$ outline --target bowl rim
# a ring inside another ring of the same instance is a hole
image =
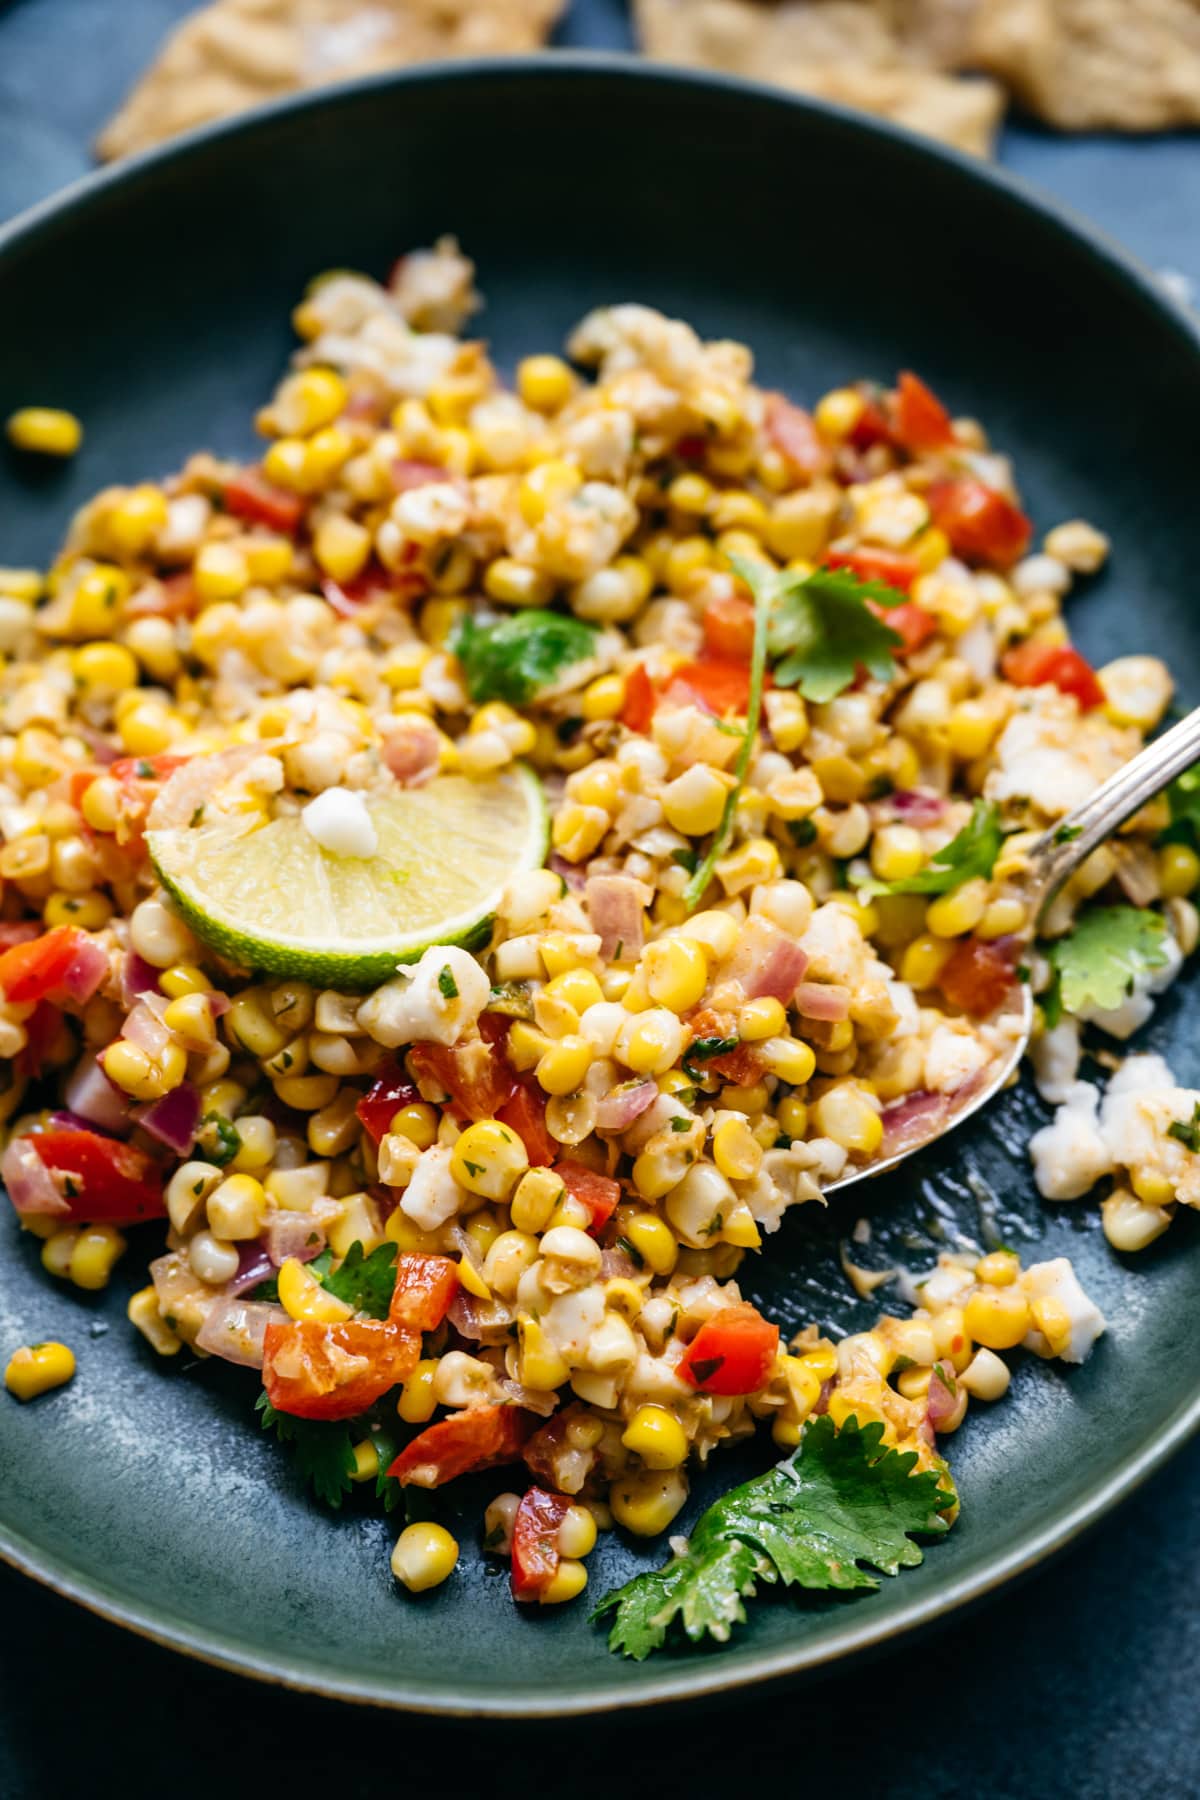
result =
[[[0,1561],[101,1617],[162,1646],[225,1670],[290,1689],[417,1714],[519,1720],[564,1718],[701,1698],[830,1667],[855,1654],[878,1652],[898,1637],[926,1629],[993,1592],[1067,1546],[1149,1478],[1200,1429],[1200,1382],[1195,1391],[1145,1443],[1095,1480],[1071,1508],[1025,1536],[995,1562],[969,1570],[874,1621],[869,1609],[851,1615],[817,1642],[746,1654],[734,1663],[672,1663],[636,1682],[595,1685],[546,1698],[474,1690],[459,1699],[410,1677],[342,1676],[313,1656],[253,1652],[235,1637],[107,1592],[102,1582],[78,1576],[67,1561],[0,1523]],[[505,57],[475,57],[432,62],[303,91],[208,124],[79,178],[0,225],[0,285],[10,256],[112,191],[183,163],[212,144],[254,135],[290,116],[340,108],[360,95],[413,88],[468,85],[481,79],[516,85],[529,80],[616,79],[687,92],[706,92],[823,121],[846,134],[879,137],[915,160],[956,169],[963,178],[1005,196],[1015,207],[1048,223],[1146,303],[1167,328],[1200,353],[1200,314],[1192,314],[1134,254],[1079,213],[1017,174],[895,124],[837,104],[735,76],[653,62],[634,54],[592,50],[552,50]]]

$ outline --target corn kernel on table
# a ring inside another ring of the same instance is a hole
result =
[[[1200,1791],[1195,1699],[1200,1680],[1200,1444],[1195,1444],[1080,1546],[999,1599],[920,1642],[788,1694],[742,1697],[722,1713],[538,1726],[535,1762],[527,1728],[454,1729],[452,1792],[526,1793],[535,1768],[543,1792],[559,1791],[552,1769],[568,1769],[579,1800],[633,1777],[638,1792],[719,1792],[723,1786],[837,1788],[859,1800],[976,1796],[978,1800],[1102,1800],[1132,1792],[1186,1800]],[[446,1782],[446,1728],[254,1686],[141,1641],[0,1569],[0,1793],[10,1800],[102,1795],[249,1793],[274,1785],[302,1744],[310,1785],[346,1796],[375,1795],[394,1772],[419,1787],[423,1768]],[[0,0],[0,220],[86,172],[89,141],[189,0]],[[1097,221],[1181,289],[1200,280],[1200,143],[1189,137],[1061,139],[1017,122],[1003,136],[1001,161]],[[555,38],[561,44],[627,49],[633,39],[623,0],[573,0]],[[594,1750],[600,1729],[611,1734],[612,1761]],[[571,1756],[585,1733],[592,1750],[582,1759]]]

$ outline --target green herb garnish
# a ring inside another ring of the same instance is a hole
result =
[[[451,968],[448,964],[442,966],[437,975],[437,986],[444,999],[451,1000],[459,997],[459,990]]]
[[[1131,905],[1095,908],[1083,913],[1071,932],[1047,946],[1046,953],[1054,971],[1053,985],[1042,1001],[1048,1023],[1053,1026],[1064,1011],[1072,1015],[1089,1006],[1105,1012],[1117,1008],[1132,990],[1138,977],[1164,967],[1169,962],[1165,923],[1161,915]]]
[[[592,1619],[616,1612],[608,1646],[639,1661],[664,1645],[676,1620],[693,1643],[710,1636],[725,1643],[734,1624],[746,1622],[745,1599],[754,1597],[759,1582],[846,1591],[878,1588],[878,1574],[893,1575],[924,1560],[913,1535],[941,1536],[949,1527],[943,1515],[954,1499],[937,1471],[913,1472],[917,1454],[883,1447],[883,1423],[876,1420],[860,1430],[852,1417],[837,1431],[827,1415],[810,1420],[796,1454],[775,1468],[725,1495],[702,1515],[683,1554],[657,1572],[641,1574],[602,1601]]]
[[[203,1159],[223,1168],[236,1157],[242,1146],[242,1140],[233,1123],[221,1114],[209,1113],[203,1118],[197,1140],[197,1148]]]
[[[319,1277],[327,1291],[356,1310],[379,1320],[387,1317],[395,1283],[396,1244],[389,1242],[381,1244],[365,1258],[362,1243],[355,1239],[337,1270],[322,1271]],[[317,1267],[314,1262],[307,1265],[311,1272]]]
[[[712,1037],[694,1039],[683,1058],[681,1065],[684,1071],[693,1081],[702,1082],[705,1075],[693,1065],[707,1062],[736,1050],[740,1041],[736,1036],[724,1037]]]
[[[541,609],[520,610],[496,623],[481,623],[468,615],[459,627],[453,646],[464,672],[468,693],[476,703],[499,699],[515,706],[525,703],[572,665],[583,662],[594,654],[597,628],[568,614]]]
[[[895,673],[894,651],[904,640],[868,607],[867,602],[889,609],[905,603],[905,594],[883,582],[860,580],[851,570],[819,569],[806,576],[781,572],[759,577],[769,589],[769,647],[776,684],[797,689],[807,700],[823,704],[851,686],[861,665],[880,681],[889,681]]]
[[[340,1508],[343,1495],[350,1491],[355,1462],[351,1430],[348,1422],[307,1420],[277,1411],[263,1391],[256,1402],[256,1409],[262,1414],[261,1423],[264,1430],[275,1429],[280,1441],[292,1444],[299,1472],[312,1487],[317,1497],[332,1508]]]
[[[1168,1126],[1168,1135],[1183,1143],[1188,1150],[1195,1154],[1200,1153],[1200,1101],[1194,1105],[1191,1121],[1175,1120]]]
[[[928,864],[911,876],[887,882],[871,880],[861,885],[859,892],[865,895],[934,894],[945,893],[976,877],[990,877],[1004,840],[998,807],[993,803],[978,798],[974,803],[970,819],[960,832],[932,856]]]

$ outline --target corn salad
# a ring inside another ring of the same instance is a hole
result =
[[[51,1274],[100,1288],[141,1219],[165,1218],[167,1238],[128,1317],[160,1355],[187,1345],[260,1369],[276,1410],[358,1423],[352,1480],[381,1473],[372,1407],[409,1441],[389,1467],[398,1480],[433,1487],[469,1468],[525,1462],[540,1498],[504,1491],[487,1510],[487,1545],[513,1556],[518,1597],[556,1603],[580,1593],[597,1527],[664,1533],[687,1499],[689,1465],[764,1423],[786,1449],[815,1411],[876,1420],[927,1468],[972,1401],[1002,1396],[1012,1348],[1081,1361],[1103,1324],[1065,1263],[942,1259],[912,1315],[836,1344],[812,1328],[790,1343],[742,1297],[738,1273],[794,1208],[968,1098],[1013,1039],[1015,981],[1028,973],[1027,851],[1037,836],[1137,750],[1172,698],[1162,663],[1130,655],[1094,672],[1069,644],[1062,600],[1109,548],[1090,524],[1061,523],[1036,551],[1004,457],[909,374],[892,390],[835,386],[809,412],[753,384],[751,352],[634,304],[592,312],[558,354],[528,356],[506,388],[479,342],[458,336],[475,305],[472,267],[449,240],[403,259],[387,284],[341,271],[315,281],[293,316],[303,346],[257,422],[266,446],[252,468],[201,452],[170,480],[106,489],[80,511],[48,573],[0,568],[0,1032],[8,1189]],[[486,783],[520,764],[537,771],[550,811],[549,865],[516,874],[472,944],[430,944],[371,988],[237,965],[158,882],[146,834],[208,814],[241,840],[295,818],[346,866],[373,853],[370,801],[451,778]],[[1084,901],[1134,886],[1178,952],[1195,944],[1196,856],[1153,847],[1166,815],[1155,805],[1088,860],[1055,904],[1051,936],[1068,934]],[[887,646],[834,687],[771,659],[760,709],[751,682],[758,579],[815,610],[843,604]],[[411,1525],[396,1544],[395,1575],[415,1591],[448,1577],[459,1548],[440,1526]],[[956,881],[950,849],[986,813],[995,852]],[[367,1262],[396,1284],[376,1307],[352,1281]],[[536,1509],[546,1566],[520,1562]]]

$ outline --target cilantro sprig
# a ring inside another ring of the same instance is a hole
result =
[[[1166,926],[1161,914],[1127,905],[1094,908],[1083,913],[1070,933],[1050,944],[1046,952],[1054,974],[1052,984],[1042,1003],[1049,1025],[1055,1024],[1064,1012],[1075,1015],[1088,1006],[1104,1011],[1117,1008],[1132,990],[1137,978],[1167,965]]]
[[[690,913],[699,904],[711,880],[716,863],[726,850],[732,836],[737,805],[748,771],[760,721],[768,642],[769,617],[778,576],[758,562],[733,554],[729,559],[731,567],[750,589],[754,602],[755,617],[746,722],[733,770],[735,786],[727,794],[721,818],[708,850],[692,875],[684,891],[684,904]]]
[[[960,832],[932,856],[928,864],[911,876],[888,881],[869,880],[858,891],[867,896],[909,894],[939,894],[948,892],[972,878],[991,876],[1004,839],[998,806],[978,798],[974,803],[970,819]]]
[[[260,1412],[262,1429],[275,1431],[280,1441],[292,1445],[298,1471],[320,1500],[334,1509],[340,1508],[343,1496],[350,1491],[355,1464],[351,1427],[348,1422],[308,1420],[278,1411],[270,1403],[265,1390],[256,1401],[256,1410]]]
[[[937,1471],[913,1472],[917,1453],[884,1448],[881,1420],[861,1428],[852,1417],[838,1430],[827,1414],[811,1420],[793,1457],[725,1495],[701,1516],[685,1552],[660,1570],[639,1575],[601,1602],[592,1619],[615,1613],[608,1646],[638,1661],[662,1647],[676,1624],[694,1643],[710,1637],[725,1643],[734,1625],[746,1622],[745,1599],[754,1597],[759,1582],[812,1589],[869,1590],[879,1587],[878,1575],[893,1575],[924,1560],[914,1535],[940,1536],[949,1528],[944,1512],[954,1500]]]
[[[1168,1127],[1168,1135],[1180,1142],[1193,1154],[1200,1154],[1200,1101],[1194,1105],[1191,1120],[1174,1120]]]
[[[357,1310],[379,1320],[387,1317],[396,1278],[396,1244],[389,1242],[382,1243],[368,1256],[364,1256],[362,1243],[355,1239],[336,1271],[327,1269],[320,1271],[319,1277],[326,1291]],[[310,1272],[316,1267],[316,1263],[309,1263]]]
[[[483,623],[467,614],[458,630],[453,647],[463,669],[468,692],[476,704],[498,699],[512,705],[523,705],[570,667],[594,656],[598,628],[569,614],[543,609],[520,610],[495,623]]]
[[[808,575],[781,573],[773,575],[769,630],[769,647],[776,685],[797,688],[804,698],[817,704],[831,700],[852,684],[860,665],[880,681],[889,681],[895,673],[894,651],[904,641],[866,603],[889,609],[905,603],[905,594],[878,580],[860,580],[852,571],[821,568]]]
[[[1167,795],[1171,821],[1157,839],[1160,844],[1183,843],[1194,849],[1200,849],[1200,763],[1186,770],[1168,786]]]

